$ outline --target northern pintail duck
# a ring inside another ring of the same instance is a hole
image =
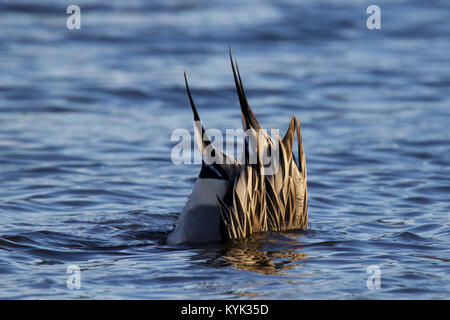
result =
[[[201,169],[192,192],[172,231],[167,238],[168,244],[189,243],[197,243],[226,240],[244,237],[256,232],[273,231],[281,231],[308,227],[308,206],[306,165],[299,120],[292,115],[289,127],[283,139],[278,135],[273,138],[263,131],[248,103],[237,63],[233,61],[230,50],[230,59],[236,88],[240,104],[244,130],[252,133],[255,143],[249,143],[249,138],[244,139],[245,155],[242,162],[215,147],[206,134],[192,97],[185,73],[185,83],[196,126],[195,131],[196,140],[203,159]],[[261,159],[261,152],[275,153],[274,149],[278,154],[275,171],[269,172],[266,164]],[[297,133],[298,151],[298,164],[293,151],[295,132]],[[256,163],[250,163],[248,156],[252,153],[256,155]],[[223,159],[220,163],[211,161],[211,154],[216,159]]]

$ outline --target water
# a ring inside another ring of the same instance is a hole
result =
[[[382,30],[366,29],[367,1],[237,1],[220,3],[216,1],[109,1],[81,1],[81,30],[67,30],[65,6],[56,1],[1,1],[0,29],[0,298],[24,299],[71,298],[93,299],[230,298],[305,299],[449,299],[450,183],[450,32],[450,8],[447,1],[376,1],[382,11]],[[310,207],[310,228],[302,231],[262,234],[236,242],[169,246],[164,241],[192,188],[200,166],[172,164],[170,154],[174,143],[169,140],[175,128],[192,128],[192,118],[183,84],[183,71],[187,69],[200,114],[208,128],[238,128],[242,125],[227,52],[230,44],[239,63],[252,107],[264,127],[285,130],[292,114],[300,117],[308,168]],[[68,265],[78,265],[81,270],[81,290],[69,290],[66,285]],[[366,268],[374,264],[381,269],[381,289],[368,290]]]

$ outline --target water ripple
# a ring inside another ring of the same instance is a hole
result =
[[[381,4],[383,20],[382,30],[367,31],[362,6],[354,1],[245,1],[198,3],[194,1],[79,1],[83,17],[81,30],[65,30],[65,6],[53,0],[40,3],[23,0],[1,2],[0,65],[0,298],[117,299],[205,298],[334,299],[446,299],[449,291],[450,180],[449,81],[448,2],[396,1]],[[207,128],[240,128],[241,120],[227,55],[230,44],[239,63],[249,101],[264,127],[285,130],[292,114],[300,117],[308,167],[309,229],[288,232],[256,234],[247,239],[225,243],[170,246],[165,241],[198,175],[198,165],[176,165],[171,162],[171,132],[178,128],[193,129],[182,76],[187,69],[201,116]],[[82,290],[66,289],[67,265],[78,264],[82,273]],[[366,285],[368,265],[381,267],[381,290],[369,290]]]

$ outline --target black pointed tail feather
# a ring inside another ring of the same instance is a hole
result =
[[[239,100],[241,108],[243,125],[245,131],[252,128],[256,130],[262,129],[248,103],[245,93],[242,81],[238,67],[236,61],[236,68],[231,52],[231,47],[229,51],[230,60],[232,68],[234,79],[235,84]]]
[[[204,127],[201,121],[197,110],[188,84],[186,72],[184,72],[184,76],[186,88],[194,117],[195,124],[196,122],[195,130],[197,130],[200,132],[196,132],[197,136],[197,140],[199,148],[202,154],[206,147],[211,144],[211,143],[210,139],[206,135]]]
[[[211,141],[207,135],[202,122],[200,118],[196,107],[188,84],[186,72],[184,72],[185,83],[187,92],[194,117],[195,125],[195,132],[197,144],[204,160],[207,160],[208,164],[210,164],[220,171],[220,168],[225,168],[230,167],[230,164],[234,166],[240,164],[235,158],[216,148],[214,146]],[[210,163],[206,150],[209,145],[211,149],[209,150],[213,158],[215,156],[219,159],[221,159],[221,163]],[[227,175],[222,175],[225,177]]]

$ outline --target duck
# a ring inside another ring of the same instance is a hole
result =
[[[233,59],[230,48],[229,55],[235,85],[240,105],[243,128],[247,134],[244,140],[244,157],[239,160],[215,147],[207,135],[195,105],[185,71],[184,79],[189,102],[193,113],[196,143],[202,155],[202,165],[192,191],[172,230],[167,237],[167,244],[196,243],[204,243],[245,238],[255,233],[268,232],[279,232],[298,229],[306,229],[308,225],[308,203],[306,162],[302,139],[299,119],[292,115],[287,131],[282,139],[275,130],[271,137],[262,128],[248,103],[237,61]],[[297,158],[294,153],[294,141],[297,136]],[[271,154],[270,161],[263,160],[263,154]]]

